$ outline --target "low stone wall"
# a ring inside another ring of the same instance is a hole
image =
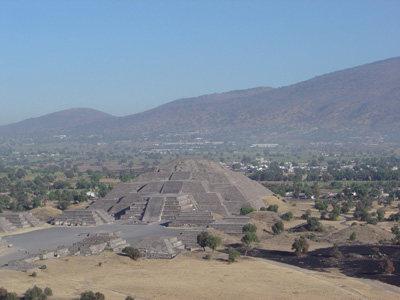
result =
[[[121,232],[99,232],[89,234],[87,237],[69,247],[61,245],[55,250],[47,251],[43,251],[37,254],[33,254],[21,259],[8,262],[7,267],[12,269],[23,270],[31,269],[36,267],[33,263],[40,260],[56,258],[60,258],[72,255],[78,255],[85,256],[102,253],[105,250],[110,250],[116,252],[120,252],[125,247],[130,245],[126,241],[121,238]]]

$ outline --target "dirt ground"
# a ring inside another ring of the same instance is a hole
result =
[[[226,255],[218,253],[211,254],[212,260],[203,260],[204,251],[184,253],[172,260],[146,260],[134,261],[126,257],[109,252],[89,257],[73,257],[41,261],[40,264],[46,264],[48,270],[37,270],[37,277],[30,276],[31,272],[23,272],[4,270],[0,270],[1,286],[21,294],[27,289],[36,285],[43,288],[48,286],[53,290],[54,298],[61,299],[70,299],[78,296],[82,292],[88,290],[99,291],[105,294],[107,300],[123,300],[128,295],[136,296],[136,299],[173,299],[177,300],[230,299],[234,300],[245,299],[322,299],[326,300],[341,299],[400,299],[400,289],[395,288],[399,294],[385,290],[385,285],[377,287],[364,283],[359,280],[347,277],[334,273],[321,273],[304,270],[299,271],[290,266],[282,266],[275,263],[262,260],[244,258],[235,263],[230,264],[226,262]]]

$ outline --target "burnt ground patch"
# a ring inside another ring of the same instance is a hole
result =
[[[293,252],[272,250],[259,249],[255,248],[248,251],[247,256],[263,258],[280,262],[315,271],[326,272],[331,268],[337,268],[346,276],[376,280],[400,287],[400,246],[376,245],[354,245],[350,246],[340,246],[338,250],[342,253],[338,258],[332,255],[332,247],[328,248],[323,248],[308,252],[306,256],[296,257]],[[395,270],[391,275],[386,275],[379,266],[384,257],[389,258],[393,263]],[[240,251],[243,256],[245,252],[245,249],[237,247],[237,245],[232,245],[236,250]]]

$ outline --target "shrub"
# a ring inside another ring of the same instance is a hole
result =
[[[0,300],[17,300],[19,299],[17,295],[16,294],[16,293],[9,292],[4,288],[1,287],[0,290]]]
[[[356,239],[356,233],[355,232],[352,232],[351,236],[350,234],[350,239],[351,241],[355,241]]]
[[[274,233],[275,234],[280,234],[284,229],[284,223],[281,221],[279,221],[272,226],[272,230]]]
[[[399,225],[395,225],[391,228],[391,232],[396,235],[399,235],[400,234],[400,230],[398,226]]]
[[[331,250],[330,255],[335,258],[341,258],[342,256],[342,254],[337,244],[334,244],[333,248]]]
[[[37,273],[35,272],[34,272],[30,275],[33,277],[37,277]]]
[[[44,295],[48,296],[52,296],[53,294],[52,289],[48,287],[46,287],[43,292]]]
[[[399,212],[395,214],[391,214],[389,217],[390,222],[391,221],[395,221],[400,222],[400,212]]]
[[[34,287],[25,291],[24,295],[24,299],[27,300],[36,300],[40,299],[41,300],[45,300],[47,297],[47,295],[43,294],[43,292],[41,288],[40,288],[35,285]]]
[[[309,245],[305,237],[301,236],[300,238],[296,238],[293,244],[292,245],[292,249],[296,250],[294,252],[296,256],[300,256],[307,253],[309,248]]]
[[[82,293],[81,294],[79,300],[104,300],[105,298],[104,294],[103,294],[99,292],[94,293],[93,291],[86,291]]]
[[[128,296],[124,299],[127,300],[134,300],[135,298],[136,297]]]
[[[125,247],[122,251],[124,253],[129,257],[134,260],[140,259],[141,255],[140,251],[136,248],[129,247]]]
[[[252,224],[247,224],[242,227],[242,231],[243,233],[248,232],[256,232],[257,230],[257,229],[256,225]]]
[[[278,205],[270,205],[267,209],[268,211],[272,211],[277,213],[278,211],[278,207],[279,209]]]
[[[393,265],[393,263],[389,258],[385,258],[384,260],[379,263],[379,267],[384,271],[384,273],[388,275],[393,273],[395,269]]]
[[[206,260],[210,260],[211,259],[211,255],[209,254],[208,254],[204,256],[205,261]]]
[[[237,251],[237,250],[230,248],[229,247],[228,253],[229,257],[228,258],[228,262],[230,263],[235,262],[238,257],[240,257],[240,252]]]
[[[254,211],[255,211],[255,209],[251,207],[247,206],[243,206],[240,210],[240,215],[246,215]]]
[[[308,233],[305,237],[310,240],[314,240],[313,241],[317,240],[317,238],[315,234],[313,233],[309,234]]]
[[[267,208],[266,207],[262,207],[261,206],[260,211],[267,211]]]
[[[287,212],[280,217],[285,221],[289,221],[293,218],[293,214],[290,210],[289,212]]]

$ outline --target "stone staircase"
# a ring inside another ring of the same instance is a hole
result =
[[[18,228],[16,229],[23,228],[28,228],[40,226],[42,223],[30,213],[0,213],[0,218],[3,218],[7,220],[12,225],[11,227],[3,220],[2,224],[3,223],[6,229],[13,231],[13,227]]]
[[[16,230],[17,228],[4,217],[0,217],[0,232],[4,233],[8,233]]]
[[[24,214],[23,214],[25,218],[30,225],[30,227],[38,227],[42,225],[43,223],[38,219],[31,214],[30,213],[26,213]]]
[[[118,214],[116,214],[116,218],[123,220],[133,219],[142,220],[144,214],[147,206],[148,200],[147,198],[145,201],[136,202],[126,208],[125,210]]]
[[[223,232],[226,234],[236,236],[241,236],[242,234],[242,230],[243,226],[247,224],[249,222],[249,218],[247,217],[226,217],[219,221],[215,221],[214,223],[210,224],[210,227]]]
[[[194,228],[189,230],[185,230],[176,238],[183,244],[186,249],[193,249],[202,248],[198,245],[197,240],[197,236],[202,232],[208,230],[205,228]]]
[[[216,220],[214,218],[211,213],[212,212],[206,211],[197,210],[193,210],[191,211],[183,211],[179,213],[179,215],[167,226],[174,227],[207,227]]]
[[[63,213],[59,215],[52,221],[52,225],[78,226],[96,226],[108,223],[111,223],[115,220],[103,210],[85,209],[81,209],[77,210],[67,210],[63,211]]]
[[[114,252],[122,252],[122,248],[123,249],[130,246],[130,244],[126,242],[127,241],[121,238],[115,238],[117,239],[110,240],[107,245],[106,250],[110,250]]]
[[[114,218],[103,210],[95,210],[95,211],[100,218],[103,222],[104,223],[108,223],[106,224],[112,223],[114,222]]]
[[[175,220],[177,215],[181,212],[181,207],[179,202],[180,201],[175,198],[177,197],[166,197],[165,203],[164,204],[164,208],[161,216],[161,220],[166,221],[170,221]]]

